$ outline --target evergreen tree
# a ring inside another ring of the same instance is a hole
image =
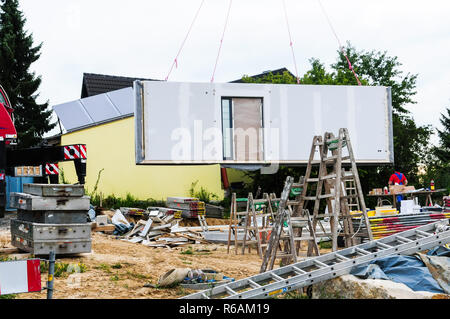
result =
[[[441,161],[442,165],[449,166],[450,162],[450,108],[447,108],[447,115],[441,113],[441,117],[440,121],[444,128],[443,132],[437,129],[440,140],[440,146],[435,149],[435,154],[437,158]]]
[[[51,110],[48,110],[48,102],[39,105],[36,101],[39,95],[37,91],[41,83],[41,78],[34,73],[30,71],[30,65],[39,58],[42,44],[33,47],[33,37],[24,30],[26,20],[19,8],[18,0],[2,0],[0,7],[0,82],[6,91],[10,99],[14,112],[14,122],[18,135],[18,142],[20,147],[28,147],[38,145],[42,140],[43,134],[51,130],[57,123],[50,123]]]
[[[423,184],[425,185],[429,184],[432,179],[435,183],[437,189],[446,188],[449,193],[450,191],[450,109],[447,107],[446,114],[441,114],[440,122],[443,126],[443,130],[437,130],[440,141],[438,146],[434,148],[427,158],[426,174],[423,177]]]

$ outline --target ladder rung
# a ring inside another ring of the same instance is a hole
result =
[[[358,198],[358,195],[354,194],[350,195],[344,195],[340,197],[342,198]]]
[[[362,249],[358,247],[355,247],[355,251],[361,254],[366,255],[370,254],[370,252],[366,250]]]
[[[295,272],[298,274],[306,274],[307,272],[295,266],[292,266],[292,268],[294,271]]]
[[[333,161],[337,159],[339,157],[336,155],[332,155],[334,156],[327,157],[323,159],[324,163],[326,161]],[[341,157],[342,161],[348,160],[351,158],[348,156],[343,156]]]
[[[224,286],[228,293],[230,293],[232,295],[236,295],[239,293],[237,293],[233,290],[227,286]]]
[[[336,196],[333,194],[325,194],[323,195],[319,195],[318,198],[321,199],[330,198]]]
[[[255,204],[265,204],[269,201],[266,199],[254,199],[253,202]]]
[[[413,240],[397,235],[396,238],[397,240],[408,243],[408,242],[412,242]]]
[[[321,177],[321,180],[331,179],[336,178],[336,174],[331,174]]]
[[[288,257],[293,255],[292,253],[282,252],[278,252],[276,256],[279,257]]]
[[[319,237],[328,237],[332,236],[332,233],[316,233],[316,238]]]
[[[425,239],[425,237],[429,237],[430,235],[430,234],[420,230],[418,230],[416,228],[415,232],[420,235],[424,237]]]
[[[304,187],[303,186],[303,184],[297,183],[293,183],[291,187],[292,188]]]
[[[308,183],[313,182],[317,182],[320,180],[317,178],[309,178],[306,180]]]
[[[262,286],[250,279],[248,279],[249,284],[254,288],[258,288]]]
[[[331,214],[318,214],[317,217],[320,218],[326,217],[330,217],[330,218],[334,216]]]
[[[300,241],[307,240],[311,240],[315,239],[315,238],[311,236],[307,237],[308,236],[303,237],[304,236],[300,237],[294,237],[294,241]]]
[[[274,273],[271,273],[271,276],[272,278],[278,280],[276,281],[281,281],[285,279],[281,277]]]
[[[291,221],[307,221],[310,219],[307,217],[291,217],[291,219],[290,217]]]
[[[302,198],[305,200],[312,200],[310,201],[315,200],[316,200],[316,197],[314,196],[306,196]]]
[[[336,256],[336,258],[341,260],[344,261],[350,260],[350,259],[342,255],[337,253],[335,256]]]
[[[319,261],[320,260],[314,260],[313,262],[318,266],[321,268],[328,267],[328,265],[324,263]]]
[[[392,247],[388,245],[381,242],[377,242],[376,245],[382,248],[387,249],[392,248]]]

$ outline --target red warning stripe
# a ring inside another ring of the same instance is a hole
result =
[[[57,163],[47,163],[45,166],[45,171],[46,175],[58,175],[59,173],[59,168]]]
[[[81,144],[79,145],[80,155],[82,159],[87,159],[87,154],[86,145],[82,144]]]
[[[35,292],[41,291],[41,282],[40,259],[30,259],[28,260],[10,261],[0,262],[0,295],[7,294]]]
[[[76,159],[80,158],[80,154],[78,145],[71,145],[69,146],[65,146],[64,149],[64,158],[67,159]]]
[[[64,146],[64,158],[65,160],[78,159],[85,159],[87,158],[87,154],[86,145],[82,144],[78,144],[80,145],[74,145]]]
[[[40,264],[40,260],[38,259],[34,259],[32,260],[27,260],[27,270],[28,288],[28,292],[32,292],[41,291],[41,279]]]

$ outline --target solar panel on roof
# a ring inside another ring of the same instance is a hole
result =
[[[125,116],[133,115],[134,111],[134,107],[133,92],[131,88],[127,88],[97,95],[53,106],[53,108],[65,129],[68,131],[76,130],[87,126],[91,126],[121,118]]]

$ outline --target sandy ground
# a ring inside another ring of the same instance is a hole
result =
[[[82,262],[87,268],[86,272],[70,275],[66,273],[62,276],[55,278],[55,286],[54,299],[61,299],[83,298],[92,299],[152,298],[157,299],[161,298],[168,299],[177,298],[196,291],[185,289],[179,286],[172,288],[148,288],[143,286],[149,283],[156,284],[160,276],[173,268],[213,269],[222,273],[226,276],[238,279],[244,278],[258,273],[261,265],[261,260],[254,248],[251,253],[236,255],[233,250],[228,254],[226,245],[220,244],[197,244],[169,249],[165,248],[153,248],[116,239],[115,236],[98,233],[93,233],[92,240],[92,252],[74,257],[57,259],[56,261],[74,265]],[[9,230],[3,228],[0,232],[0,247],[11,247]],[[32,293],[16,295],[18,299],[46,299],[46,290],[40,293]],[[228,224],[227,220],[208,220],[208,224]],[[46,286],[47,274],[43,273],[41,278],[43,287]],[[189,249],[194,254],[182,254]]]

